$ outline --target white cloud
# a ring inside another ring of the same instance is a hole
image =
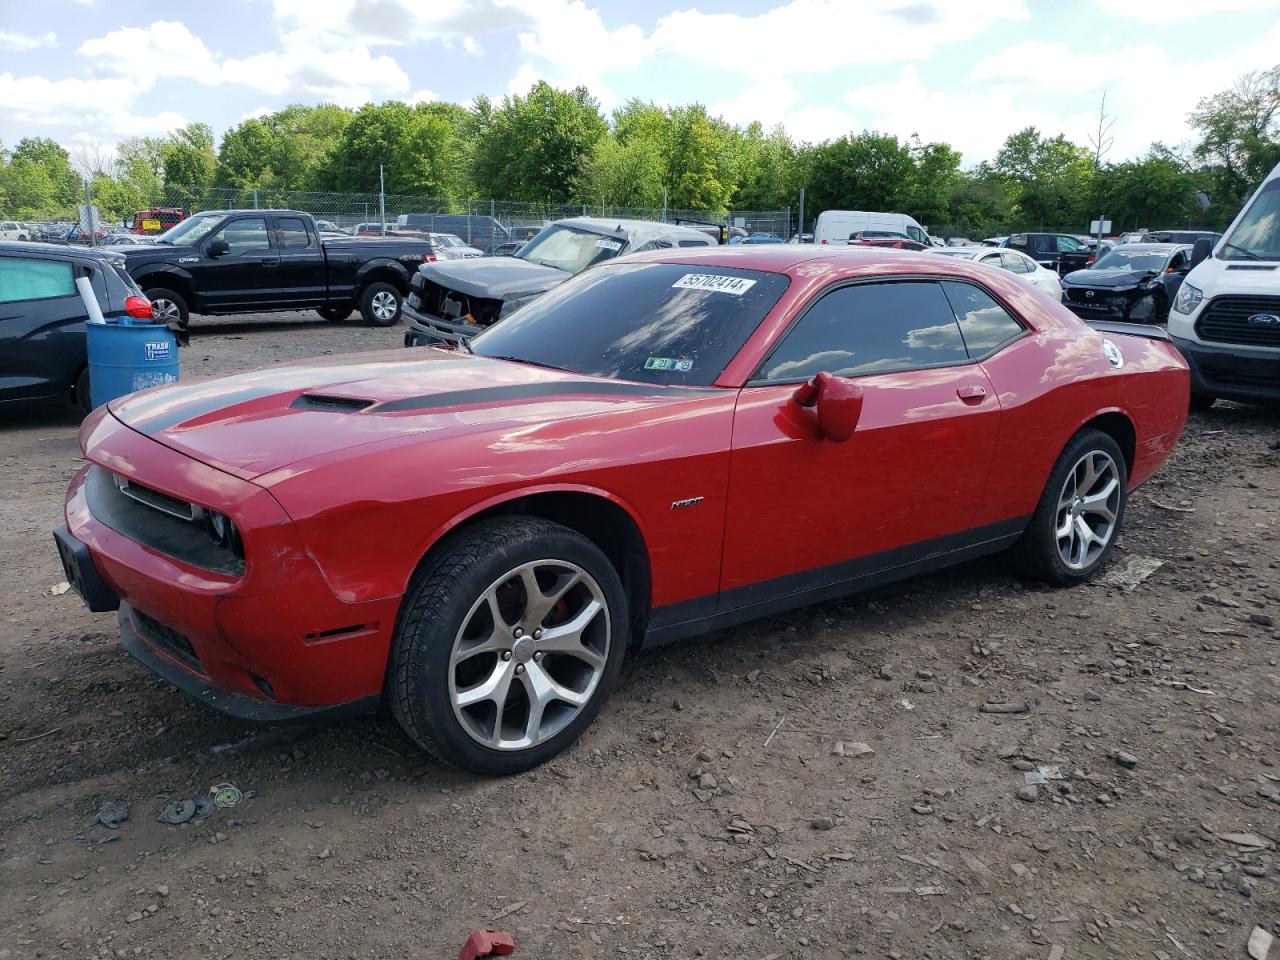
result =
[[[971,74],[977,80],[1033,86],[1043,89],[1063,92],[1097,90],[1136,78],[1149,91],[1149,77],[1171,75],[1171,69],[1163,49],[1153,45],[1132,46],[1106,53],[1075,52],[1064,42],[1029,41],[1012,46],[977,63]]]
[[[77,56],[88,62],[91,71],[98,76],[142,77],[185,77],[211,86],[224,80],[223,72],[214,56],[201,39],[193,34],[181,21],[157,21],[146,27],[125,27],[83,42],[77,51]]]
[[[0,75],[0,126],[29,125],[80,127],[93,131],[92,137],[125,137],[165,133],[187,123],[181,115],[171,111],[148,115],[134,113],[130,107],[141,88],[129,78],[110,78],[90,80],[70,78],[55,81],[36,76],[16,77],[8,72]]]
[[[411,94],[405,98],[405,102],[412,107],[421,104],[432,103],[438,101],[439,97],[434,91],[422,89]]]
[[[37,49],[57,46],[57,38],[55,32],[49,32],[39,36],[7,31],[0,31],[0,51],[15,52],[23,52]]]
[[[1275,0],[1213,0],[1209,2],[1202,0],[1097,0],[1102,13],[1108,16],[1132,19],[1153,23],[1162,23],[1208,15],[1219,16],[1225,13],[1275,9]]]
[[[479,57],[483,55],[484,51],[480,44],[471,36],[464,36],[462,39],[462,49],[469,55]]]

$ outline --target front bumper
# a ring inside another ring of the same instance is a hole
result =
[[[1256,403],[1280,403],[1280,353],[1273,350],[1248,348],[1243,346],[1217,345],[1213,346],[1173,336],[1172,341],[1187,361],[1191,374],[1193,392],[1225,399]]]
[[[450,346],[455,347],[469,340],[484,328],[475,325],[450,321],[425,312],[413,306],[407,300],[402,307],[402,315],[406,328],[404,347],[427,346]]]
[[[330,585],[290,518],[266,490],[194,461],[123,426],[107,413],[91,424],[85,445],[96,461],[106,462],[138,482],[154,485],[168,495],[205,505],[235,518],[244,538],[247,559],[242,571],[227,573],[198,566],[167,552],[164,542],[148,543],[120,532],[89,508],[88,473],[103,466],[85,467],[71,482],[65,506],[66,530],[58,532],[60,551],[89,557],[77,566],[102,585],[88,590],[92,609],[110,608],[118,597],[122,613],[122,640],[132,653],[163,676],[212,705],[241,717],[271,720],[349,711],[380,697],[400,597],[345,601]]]

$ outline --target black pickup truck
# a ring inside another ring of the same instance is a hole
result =
[[[368,323],[385,327],[397,322],[414,273],[422,263],[435,260],[429,240],[413,238],[321,238],[311,215],[291,210],[219,210],[195,214],[159,236],[152,245],[115,247],[125,258],[127,269],[151,301],[157,318],[185,327],[191,314],[222,315],[239,313],[315,309],[327,320],[343,320],[357,308]]]

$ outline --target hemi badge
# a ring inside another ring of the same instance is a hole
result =
[[[671,510],[676,510],[700,504],[705,500],[703,496],[674,501],[671,505]]]

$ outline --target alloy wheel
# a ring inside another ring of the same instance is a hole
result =
[[[152,301],[153,316],[158,321],[166,324],[180,321],[181,315],[177,305],[172,301],[162,297]]]
[[[1082,456],[1068,474],[1059,496],[1055,532],[1059,554],[1063,562],[1069,569],[1077,571],[1085,570],[1098,560],[1114,536],[1122,492],[1117,465],[1109,453],[1094,449]]]
[[[395,317],[397,309],[397,301],[394,295],[385,291],[377,292],[371,299],[370,308],[378,320],[389,321]]]
[[[566,561],[546,559],[521,564],[495,580],[472,605],[456,635],[449,662],[448,688],[454,715],[468,735],[483,746],[504,751],[528,749],[556,735],[570,723],[591,700],[605,671],[612,634],[608,606],[600,584],[584,569]]]

